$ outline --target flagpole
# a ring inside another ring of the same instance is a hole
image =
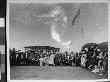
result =
[[[83,45],[83,31],[84,33],[83,26],[81,30],[82,36],[82,47]]]

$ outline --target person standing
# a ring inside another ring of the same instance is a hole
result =
[[[87,56],[85,52],[83,54],[82,52],[81,61],[81,67],[84,67],[85,69],[86,63],[86,58]]]
[[[54,66],[55,65],[54,62],[54,56],[55,58],[54,53],[52,53],[49,58],[49,64],[50,66]]]
[[[40,66],[43,66],[43,62],[44,60],[42,56],[39,58],[40,62]]]

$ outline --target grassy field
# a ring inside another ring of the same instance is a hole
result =
[[[16,67],[11,67],[10,72],[10,79],[13,80],[91,80],[100,79],[104,79],[104,78],[103,76],[99,76],[96,72],[96,74],[92,73],[89,71],[83,68],[77,67],[55,67],[51,66],[47,67],[33,66],[14,66]]]

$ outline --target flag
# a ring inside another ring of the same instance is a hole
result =
[[[72,26],[73,26],[76,20],[80,15],[80,9],[79,9],[74,17],[72,21]]]

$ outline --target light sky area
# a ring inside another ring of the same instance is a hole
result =
[[[25,46],[49,46],[61,48],[62,51],[66,51],[64,50],[71,51],[79,51],[84,44],[88,42],[100,43],[103,42],[108,41],[108,7],[107,3],[63,3],[50,4],[32,3],[10,3],[9,14],[9,47],[23,50]],[[72,21],[74,17],[79,9],[80,9],[79,17],[77,17],[73,26],[72,25]],[[82,28],[83,30],[83,40],[82,37]]]

